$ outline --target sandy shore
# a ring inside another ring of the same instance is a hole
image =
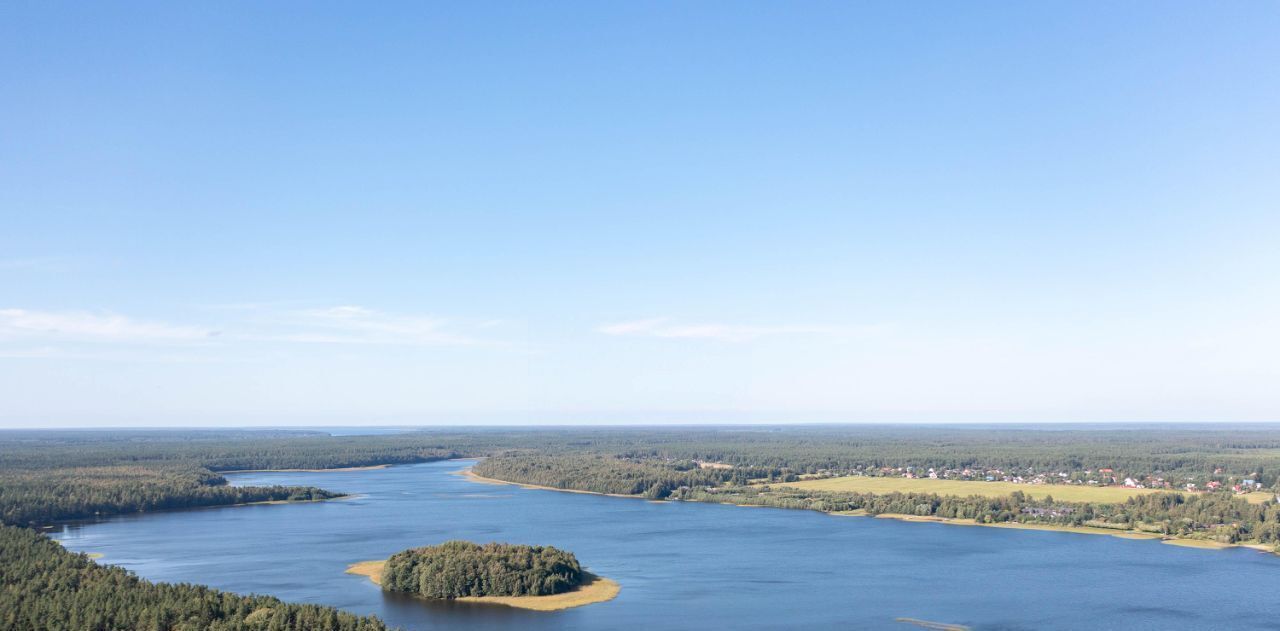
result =
[[[645,499],[644,496],[637,495],[614,494],[572,489],[565,489],[554,487],[513,482],[484,477],[474,473],[471,468],[456,473],[474,482],[486,484],[515,486],[530,489],[546,490],[570,493],[587,494],[622,498]]]
[[[543,596],[522,596],[518,597],[504,596],[462,597],[454,600],[461,602],[471,602],[509,606],[538,611],[556,611],[610,600],[616,597],[620,591],[620,586],[615,581],[584,572],[584,582],[573,590],[559,594]],[[381,573],[385,560],[359,562],[351,565],[344,572],[364,576],[376,584],[380,584]]]
[[[223,474],[258,473],[297,472],[315,473],[332,472],[342,472],[361,471],[383,469],[390,467],[390,464],[383,464],[379,465],[374,465],[355,467],[316,469],[270,469],[238,470],[218,471],[214,473]]]
[[[905,617],[894,618],[896,622],[912,625],[936,631],[969,631],[970,627],[963,625],[937,622]]]
[[[1158,540],[1164,544],[1203,549],[1220,550],[1234,548],[1249,548],[1263,552],[1280,554],[1267,545],[1246,543],[1236,544],[1227,544],[1210,540],[1183,538],[1132,530],[1121,530],[1083,526],[1065,526],[1046,524],[1009,522],[1001,523],[980,523],[970,519],[962,519],[885,513],[874,517],[912,522],[930,522],[961,526],[974,526],[1013,529],[1066,532],[1078,534],[1105,535],[1123,539],[1146,540]],[[857,516],[843,513],[846,516]]]
[[[354,499],[363,496],[355,494],[345,494],[329,498],[300,500],[266,500],[254,502],[220,505],[214,505],[202,507],[192,507],[195,508],[217,508],[247,506],[276,505],[310,503],[340,501]]]

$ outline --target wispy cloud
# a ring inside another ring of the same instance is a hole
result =
[[[206,340],[217,335],[216,331],[198,327],[174,325],[160,322],[140,320],[113,313],[98,313],[83,311],[71,311],[57,312],[8,308],[0,310],[0,339],[39,339],[57,341],[138,343],[173,342],[193,342]]]
[[[254,340],[308,343],[428,345],[469,345],[489,343],[462,332],[463,327],[443,318],[419,315],[390,314],[359,306],[343,305],[328,308],[270,312],[265,315],[267,330],[249,334]],[[483,328],[480,324],[473,328]]]
[[[662,329],[663,325],[667,323],[669,319],[663,318],[651,318],[653,319],[635,320],[603,325],[597,328],[598,332],[613,335],[652,335]]]
[[[746,342],[769,336],[800,335],[826,335],[841,336],[864,335],[882,328],[867,326],[859,327],[803,325],[790,324],[780,325],[758,325],[711,323],[679,323],[667,318],[646,319],[605,324],[598,327],[597,332],[618,336],[641,336],[676,339],[703,339],[727,342]]]
[[[73,357],[88,352],[99,353],[108,347],[128,348],[130,353],[148,349],[157,352],[162,348],[230,347],[239,344],[315,344],[433,346],[498,345],[496,340],[474,336],[472,332],[491,332],[498,324],[494,320],[460,323],[433,316],[387,313],[364,307],[349,305],[307,309],[244,305],[233,310],[230,318],[225,310],[217,314],[219,327],[164,322],[107,312],[79,311],[51,311],[16,308],[0,308],[0,358]]]
[[[33,257],[29,258],[20,258],[0,259],[0,271],[17,270],[26,270],[47,267],[58,262],[59,258],[49,257]]]

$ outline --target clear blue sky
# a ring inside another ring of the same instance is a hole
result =
[[[6,3],[0,6],[0,426],[126,425],[648,422],[1280,420],[1280,4],[1272,2],[494,3]]]

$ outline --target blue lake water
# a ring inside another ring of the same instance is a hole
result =
[[[54,536],[72,550],[103,553],[101,562],[120,565],[152,580],[199,583],[242,593],[265,593],[291,601],[332,605],[360,614],[374,614],[406,631],[425,629],[775,629],[780,628],[913,629],[895,618],[906,617],[995,630],[1046,629],[1280,629],[1280,557],[1245,549],[1211,551],[1102,536],[958,526],[826,515],[814,512],[685,503],[664,503],[475,483],[455,474],[472,463],[449,461],[376,470],[312,473],[256,473],[228,475],[233,483],[311,485],[360,495],[347,501],[238,507],[147,514],[67,526]],[[623,589],[616,600],[558,612],[533,612],[491,605],[436,603],[387,594],[363,577],[343,574],[348,564],[450,539],[547,544],[571,550],[591,571],[618,581]]]

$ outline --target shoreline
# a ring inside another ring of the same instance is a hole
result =
[[[1116,530],[1083,526],[1069,526],[1050,524],[1015,522],[991,523],[981,523],[971,519],[952,518],[885,513],[874,515],[859,511],[813,511],[837,517],[870,517],[920,523],[938,523],[957,526],[971,526],[1026,530],[1034,530],[1111,536],[1123,539],[1142,540],[1159,540],[1162,544],[1209,550],[1223,550],[1235,548],[1249,548],[1259,552],[1280,555],[1280,551],[1259,543],[1245,543],[1229,544],[1208,540],[1171,536],[1133,530]],[[525,488],[626,498],[646,499],[639,495],[610,494],[512,482],[479,476],[469,469],[456,473],[477,483],[511,485]],[[728,505],[749,508],[768,507],[763,505],[722,502]],[[780,510],[812,510],[808,509],[792,509],[780,508]]]
[[[271,505],[298,504],[315,503],[355,499],[362,496],[359,494],[342,494],[331,498],[300,500],[266,500],[254,502],[220,505],[214,505],[192,508],[216,508]]]
[[[473,472],[471,468],[453,473],[466,478],[473,482],[483,484],[515,486],[528,489],[557,491],[561,492],[633,499],[648,499],[641,495],[631,495],[606,493],[575,489],[568,489],[508,481],[481,476]],[[663,501],[661,500],[648,500],[652,501]]]
[[[63,520],[33,525],[33,529],[46,534],[53,532],[64,526],[99,523],[115,518],[141,515],[222,509],[239,507],[318,503],[356,499],[362,497],[362,494],[355,493],[351,494],[343,494],[330,498],[302,500],[266,500],[225,504],[215,504],[168,508],[114,513]]]
[[[583,570],[584,581],[573,589],[564,593],[540,596],[471,596],[441,600],[446,601],[477,603],[506,606],[535,611],[558,611],[611,600],[617,596],[620,591],[620,585],[616,582]],[[381,586],[381,572],[386,560],[374,560],[354,563],[347,567],[344,573],[362,576],[377,585]]]
[[[1023,530],[1032,530],[1091,535],[1101,535],[1132,540],[1157,540],[1162,544],[1209,550],[1223,550],[1235,548],[1249,548],[1259,552],[1280,555],[1280,551],[1273,550],[1264,544],[1252,543],[1228,544],[1210,540],[1186,538],[1134,530],[1126,530],[1079,526],[1015,522],[989,523],[980,523],[973,519],[910,515],[889,513],[881,513],[872,517],[916,523],[937,523],[956,526],[971,526]],[[845,513],[827,513],[832,515],[845,516],[871,516],[864,513],[860,515]]]
[[[313,469],[298,468],[284,469],[264,469],[212,471],[218,475],[231,474],[258,473],[291,473],[289,472],[306,473],[345,472],[375,470],[389,468],[392,464],[381,464],[377,465],[372,465],[352,467]]]

